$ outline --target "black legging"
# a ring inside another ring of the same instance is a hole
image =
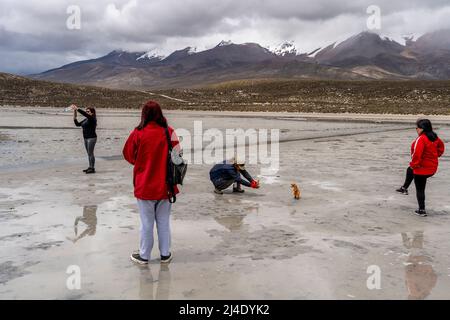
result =
[[[94,150],[97,139],[98,138],[84,138],[85,146],[88,155],[89,163],[89,168],[95,169],[95,161]]]
[[[414,181],[416,188],[416,192],[417,200],[419,205],[419,209],[424,210],[425,210],[425,191],[427,179],[434,175],[415,175],[412,168],[408,167],[406,174],[406,177],[405,182],[403,186],[405,189],[409,189],[408,188],[414,179]]]

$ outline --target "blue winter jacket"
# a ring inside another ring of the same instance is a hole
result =
[[[250,182],[254,180],[246,170],[239,170],[239,171],[235,168],[233,164],[227,163],[225,160],[223,163],[217,164],[210,170],[210,179],[215,186],[223,185],[225,184],[229,186],[235,182],[239,183],[245,186],[249,187],[251,186]],[[241,174],[246,178],[246,180],[242,179]]]

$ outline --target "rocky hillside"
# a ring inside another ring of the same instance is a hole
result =
[[[107,108],[138,108],[146,101],[150,99],[158,101],[166,109],[203,110],[265,111],[356,113],[426,114],[450,114],[450,81],[334,81],[275,79],[231,81],[195,89],[173,89],[148,92],[136,91],[114,90],[94,87],[38,81],[0,73],[0,105],[65,107],[72,103]]]
[[[115,90],[103,88],[50,82],[33,80],[26,78],[8,74],[0,73],[0,105],[23,106],[35,106],[58,107],[64,108],[73,103],[86,106],[90,105],[98,107],[113,108],[137,108],[144,102],[150,99],[156,99],[160,100],[164,103],[171,101],[162,97],[152,95],[148,93],[135,91]]]

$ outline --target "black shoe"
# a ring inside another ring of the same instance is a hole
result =
[[[427,215],[426,211],[422,209],[417,209],[419,210],[415,210],[415,214],[419,216],[426,217]]]
[[[94,168],[90,168],[86,170],[85,173],[87,174],[91,174],[96,172]]]
[[[170,256],[162,256],[161,254],[161,263],[168,263],[172,260],[173,256],[170,252],[169,255]]]
[[[86,169],[85,169],[82,171],[86,173],[90,168]]]
[[[233,192],[236,193],[243,193],[246,191],[241,188],[233,188]]]
[[[402,186],[403,187],[401,187],[398,189],[396,189],[396,192],[398,192],[404,195],[408,195],[408,190]]]
[[[221,195],[224,193],[220,190],[216,188],[214,191],[214,193]]]
[[[142,258],[139,253],[134,253],[132,254],[131,254],[130,258],[132,261],[137,263],[141,265],[144,265],[148,264],[148,260]]]

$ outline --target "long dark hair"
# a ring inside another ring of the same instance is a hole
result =
[[[96,111],[94,107],[87,107],[86,109],[90,111],[92,114],[95,119],[96,117]]]
[[[164,128],[168,127],[166,118],[163,115],[162,110],[160,106],[157,102],[153,101],[149,101],[142,107],[141,120],[139,124],[136,128],[138,130],[142,130],[148,123],[153,122],[162,127]]]
[[[432,125],[430,120],[426,119],[419,119],[416,124],[418,129],[419,128],[422,129],[424,134],[428,137],[429,140],[433,142],[436,140],[437,140],[438,136],[433,130]]]

